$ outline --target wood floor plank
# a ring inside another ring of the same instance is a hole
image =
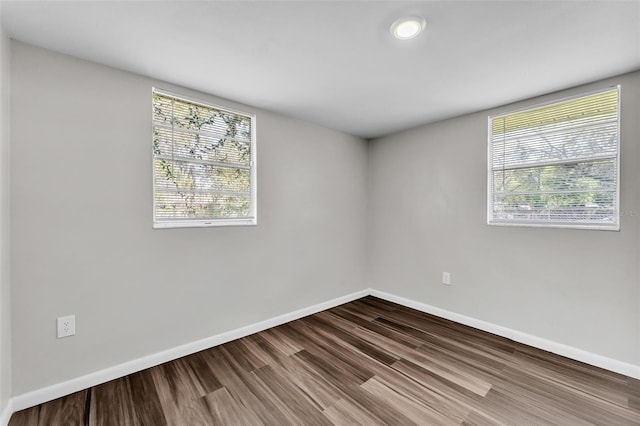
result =
[[[496,424],[505,425],[524,425],[551,426],[555,423],[550,423],[546,418],[546,413],[542,411],[535,405],[517,395],[513,395],[500,389],[492,389],[483,400],[484,407],[483,412],[488,413],[492,418],[496,420]],[[584,423],[580,422],[572,416],[563,416],[562,418],[556,417],[557,423],[554,425],[568,425],[577,426]],[[571,422],[567,423],[568,419]]]
[[[457,340],[481,345],[507,353],[512,353],[516,343],[506,338],[489,333],[483,332],[474,328],[461,325],[450,320],[431,315],[409,308],[400,306],[397,310],[387,316],[398,322],[408,325],[417,329],[427,329],[430,333],[445,337],[455,338]]]
[[[219,346],[217,349],[207,351],[207,361],[210,362],[211,367],[216,369],[216,374],[220,381],[231,396],[238,404],[248,407],[255,413],[262,423],[269,425],[280,424],[280,423],[287,424],[287,419],[280,413],[260,395],[255,393],[251,381],[252,376],[239,366],[229,361]]]
[[[626,378],[618,375],[611,375],[584,364],[573,361],[568,363],[566,359],[561,359],[555,356],[540,357],[535,354],[518,350],[514,354],[514,362],[512,368],[529,372],[530,374],[556,382],[561,386],[566,386],[577,389],[587,389],[597,397],[619,405],[625,405],[629,402],[626,394],[629,390]]]
[[[366,328],[357,327],[352,330],[352,334],[359,339],[370,342],[380,348],[393,357],[393,359],[397,360],[403,356],[413,352],[417,349],[417,347],[411,348],[395,340],[371,331]]]
[[[377,419],[369,414],[368,412],[358,407],[349,401],[348,400],[340,399],[331,406],[324,410],[324,414],[335,426],[374,426],[383,424],[380,419]]]
[[[360,386],[351,385],[350,393],[348,391],[348,398],[352,404],[376,419],[376,424],[393,425],[413,425],[420,424],[413,421],[402,412],[400,408],[390,404],[384,404],[381,400],[365,390]]]
[[[390,368],[379,371],[373,378],[407,398],[417,401],[423,405],[429,407],[437,413],[453,422],[459,423],[466,418],[473,408],[470,404],[466,404],[454,395],[449,394],[440,389],[433,389],[423,383],[417,382],[394,368]]]
[[[268,335],[260,333],[250,336],[246,339],[245,343],[248,349],[254,352],[264,363],[266,365],[280,364],[281,365],[287,363],[287,359],[289,358],[289,349],[280,345],[265,337]]]
[[[9,424],[11,426],[39,426],[39,414],[43,404],[37,406],[18,411],[12,414]]]
[[[329,407],[338,400],[344,397],[344,394],[334,385],[311,368],[302,363],[299,358],[293,357],[288,357],[279,361],[281,362],[272,366],[280,375],[285,376],[299,387],[315,405],[324,409]]]
[[[382,404],[388,404],[399,410],[405,416],[417,424],[441,425],[450,424],[455,420],[451,418],[447,418],[437,411],[425,404],[423,404],[417,400],[397,391],[374,377],[363,384],[361,388],[373,395]]]
[[[10,425],[15,426],[21,426],[36,425],[40,426],[85,425],[88,421],[88,413],[85,413],[88,390],[83,390],[38,406],[17,412],[11,418]]]
[[[349,304],[350,305],[352,304],[356,306],[363,306],[378,314],[386,313],[390,312],[394,312],[403,307],[400,306],[400,305],[381,299],[371,296],[367,296],[357,300]]]
[[[305,350],[297,353],[296,357],[304,353],[319,359],[325,360],[339,369],[347,382],[357,381],[359,385],[373,376],[371,361],[364,358],[351,348],[340,347],[344,350],[334,350],[338,345],[337,338],[331,339],[321,332],[303,323],[293,322],[291,325],[291,331],[298,335],[298,339],[303,342],[305,346]]]
[[[200,413],[202,410],[202,403],[193,402],[208,394],[199,381],[196,378],[197,373],[193,372],[184,358],[182,358],[153,368],[149,371],[157,390],[157,394],[166,420],[168,425],[180,424],[181,420],[184,416],[189,416],[189,420],[196,421],[207,417],[206,413]]]
[[[74,426],[79,426],[84,425],[84,417],[85,405],[88,391],[83,391],[77,392],[54,401],[42,407],[39,413],[38,425],[45,426],[61,426],[65,425]]]
[[[461,368],[470,367],[477,371],[481,375],[488,377],[499,375],[501,370],[506,366],[511,364],[512,354],[508,357],[500,355],[495,355],[478,349],[469,344],[460,344],[447,338],[440,338],[434,335],[432,338],[424,339],[428,341],[417,347],[415,351],[428,356],[434,356],[445,359],[451,359],[459,364]]]
[[[456,357],[447,354],[432,347],[420,346],[415,352],[425,356],[419,358],[413,357],[421,360],[420,365],[433,371],[438,371],[440,375],[468,388],[479,395],[484,396],[492,388],[492,379],[491,375],[486,373],[476,364],[459,361]]]
[[[285,425],[294,424],[295,415],[286,405],[282,404],[275,394],[257,378],[254,372],[248,372],[243,369],[241,363],[225,348],[221,348],[220,352],[231,370],[239,377],[247,392],[251,393],[259,403],[260,406],[272,416],[276,419],[268,422],[270,424],[280,424]],[[261,413],[255,412],[259,415]]]
[[[200,426],[217,425],[216,421],[212,414],[208,405],[205,400],[205,397],[199,397],[194,399],[184,400],[173,408],[176,414],[170,415],[168,425],[173,426],[182,426],[187,425]]]
[[[465,386],[440,375],[438,373],[405,359],[402,359],[391,366],[396,370],[416,381],[423,384],[427,387],[443,395],[447,395],[471,406],[475,406],[476,402],[482,399],[483,396],[469,389]]]
[[[396,331],[381,324],[375,322],[374,320],[380,317],[376,317],[371,321],[364,321],[358,320],[357,324],[359,328],[368,330],[374,333],[388,338],[395,341],[399,344],[402,344],[410,348],[416,348],[425,342],[410,336]],[[347,312],[337,311],[332,311],[327,314],[335,316],[348,320],[353,320],[356,319]]]
[[[640,413],[633,413],[622,407],[597,397],[581,389],[572,388],[547,379],[530,374],[526,371],[518,370],[509,367],[504,370],[505,377],[511,378],[512,383],[517,385],[505,388],[505,393],[509,392],[527,398],[531,401],[543,402],[547,412],[553,409],[595,424],[608,425],[612,424],[619,425],[640,425]]]
[[[89,421],[89,426],[139,426],[139,424],[132,398],[132,392],[129,383],[129,377],[123,377],[91,388],[91,399]]]
[[[631,378],[626,378],[627,385],[624,391],[623,390],[623,395],[629,396],[628,397],[627,407],[635,411],[640,411],[640,380],[636,380]]]
[[[197,382],[197,388],[202,390],[203,393],[209,393],[221,388],[222,385],[213,371],[205,359],[204,351],[203,351],[185,357],[183,358],[185,365],[188,370],[189,374],[193,381]]]
[[[373,376],[373,372],[366,380],[362,380],[358,377],[351,375],[347,369],[342,368],[339,364],[333,363],[331,361],[304,350],[295,354],[294,358],[298,359],[301,363],[319,375],[325,378],[332,383],[342,392],[346,395],[352,390],[352,385],[359,385]]]
[[[250,372],[267,365],[264,361],[259,358],[253,351],[247,349],[243,342],[247,341],[247,338],[244,338],[225,344],[225,350],[234,358],[236,362],[243,367],[245,371]]]
[[[150,369],[147,369],[128,376],[132,395],[131,399],[134,406],[138,421],[141,426],[161,426],[167,424],[154,381]]]
[[[360,339],[351,333],[349,333],[332,324],[328,320],[317,317],[307,318],[308,323],[327,339],[343,342],[358,350],[360,353],[386,365],[390,365],[399,359],[397,357],[381,348]]]
[[[263,335],[266,340],[270,341],[273,345],[278,347],[280,351],[288,355],[292,355],[299,351],[304,349],[303,346],[298,344],[293,340],[289,338],[283,333],[281,331],[282,326],[278,326],[271,329],[265,330]]]
[[[235,425],[254,426],[265,425],[252,410],[236,401],[231,395],[225,387],[210,393],[204,397],[205,402],[214,420],[214,424],[227,425]]]
[[[335,316],[344,317],[345,321],[354,325],[363,325],[370,322],[384,313],[379,313],[367,308],[360,308],[353,304],[345,304],[347,305],[342,305],[323,312],[323,314],[330,314]]]
[[[409,361],[427,371],[434,376],[442,380],[480,396],[485,396],[492,386],[490,382],[484,380],[472,371],[460,369],[449,360],[441,359],[417,352],[402,360]]]
[[[320,425],[328,425],[332,424],[322,415],[321,407],[314,402],[313,398],[309,398],[295,383],[282,376],[269,366],[266,366],[254,372],[254,373],[266,387],[270,389],[287,409],[291,410],[298,420],[299,424]]]
[[[590,425],[615,426],[640,425],[640,381],[530,347],[440,318],[370,296],[115,380],[13,414],[9,426],[82,426],[285,425]]]

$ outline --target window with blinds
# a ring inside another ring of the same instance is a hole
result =
[[[153,210],[154,228],[189,227],[229,225],[251,225],[256,223],[255,120],[255,116],[207,104],[153,88],[152,99],[152,123],[153,181],[154,199]]]
[[[488,166],[488,224],[499,225],[547,226],[619,230],[619,110],[620,86],[606,90],[506,114],[489,117]]]

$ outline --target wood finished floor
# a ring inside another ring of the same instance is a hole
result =
[[[640,425],[640,381],[577,362],[464,326],[371,297],[367,297],[332,309],[164,364],[13,414],[9,426],[104,425],[370,425],[546,425]]]

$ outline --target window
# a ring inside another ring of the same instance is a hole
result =
[[[154,228],[191,227],[230,225],[251,225],[256,223],[255,116],[207,104],[175,95],[168,92],[152,89],[153,152]]]
[[[494,225],[520,225],[619,230],[619,100],[620,86],[606,90],[506,114],[489,117],[488,164],[488,223]]]

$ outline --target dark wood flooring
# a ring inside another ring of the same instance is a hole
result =
[[[9,426],[62,425],[279,425],[530,425],[640,425],[640,381],[571,360],[439,318],[371,297],[356,301],[170,362],[13,414]]]

